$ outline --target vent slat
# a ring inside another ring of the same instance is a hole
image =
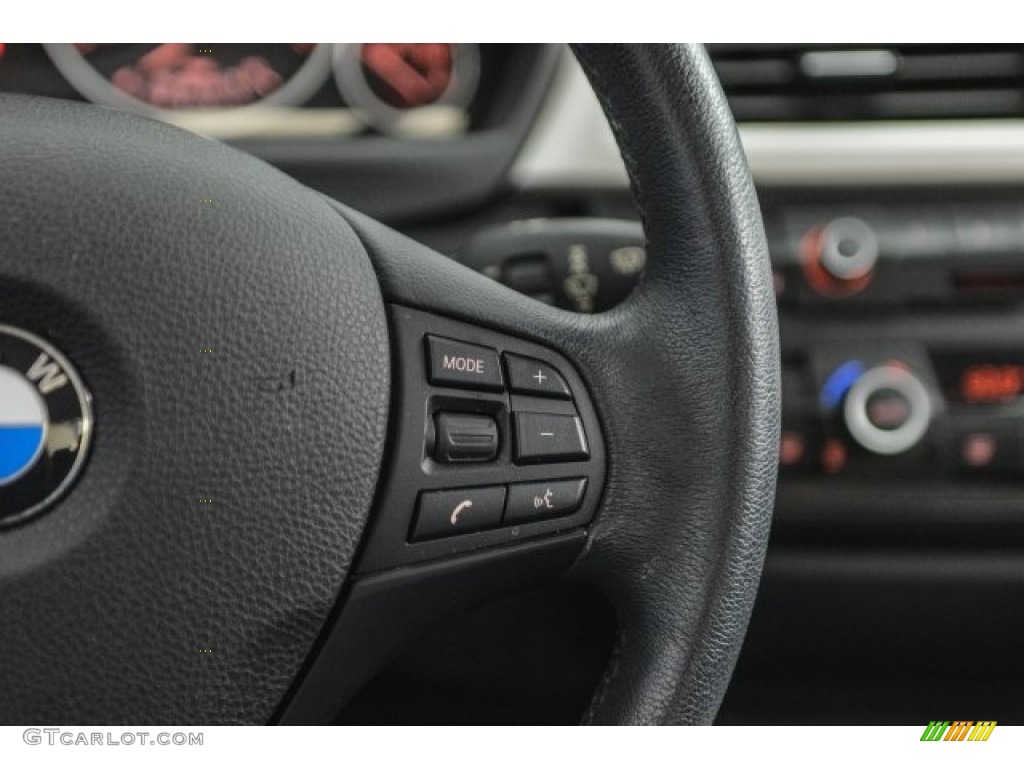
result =
[[[1004,53],[980,53],[912,56],[904,55],[901,59],[899,70],[900,81],[942,80],[949,81],[964,80],[1014,78],[1024,73],[1024,60],[1020,54],[1008,52]]]
[[[708,45],[708,50],[738,121],[817,121],[993,117],[1024,116],[1024,45],[924,45],[910,44],[778,45]]]
[[[791,81],[795,73],[795,67],[791,61],[776,59],[753,60],[726,60],[716,63],[716,71],[724,87],[732,86],[737,87],[771,85],[781,85]]]

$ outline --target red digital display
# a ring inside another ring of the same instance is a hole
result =
[[[1003,403],[1016,400],[1024,391],[1024,366],[1008,364],[975,364],[964,369],[960,384],[961,393],[964,400],[969,403]]]

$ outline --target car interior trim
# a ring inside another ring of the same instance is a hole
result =
[[[766,185],[849,185],[937,183],[1008,183],[1024,180],[1024,120],[1010,119],[743,124],[738,127],[755,183]],[[521,189],[594,186],[625,187],[628,181],[616,146],[598,103],[577,63],[569,56],[563,57],[547,103],[511,172],[512,183]]]

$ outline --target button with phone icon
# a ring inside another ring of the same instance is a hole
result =
[[[506,491],[503,486],[425,492],[421,494],[412,536],[413,540],[418,541],[498,527],[503,515]]]

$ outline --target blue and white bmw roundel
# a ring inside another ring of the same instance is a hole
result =
[[[70,489],[84,467],[93,431],[91,398],[76,370],[65,356],[45,340],[23,329],[0,323],[0,529],[20,524],[57,503]]]
[[[37,462],[44,446],[48,424],[47,409],[35,386],[20,372],[8,367],[0,366],[0,486],[9,484],[25,474]]]

